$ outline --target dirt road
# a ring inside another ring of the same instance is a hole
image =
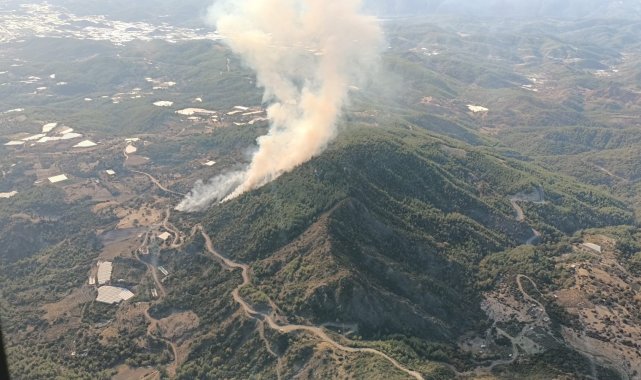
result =
[[[526,218],[524,212],[522,208],[517,202],[525,200],[515,196],[510,198],[510,203],[512,207],[516,213],[516,220],[519,222],[524,222]],[[534,243],[542,237],[541,233],[533,228],[532,231],[533,235],[525,241],[525,245],[534,245]]]
[[[207,251],[220,261],[226,267],[232,269],[240,269],[243,281],[240,285],[233,290],[232,294],[233,300],[240,305],[244,313],[249,317],[264,322],[271,328],[282,333],[287,333],[299,331],[304,331],[316,336],[321,340],[339,350],[351,353],[368,353],[380,356],[385,359],[398,369],[418,380],[423,380],[423,376],[418,372],[408,369],[387,354],[372,348],[358,348],[346,346],[337,342],[326,333],[322,328],[314,326],[298,325],[288,324],[284,325],[280,325],[274,320],[272,316],[257,311],[240,296],[240,290],[251,283],[250,271],[248,265],[237,263],[223,256],[214,249],[212,241],[210,237],[199,224],[197,227],[205,240]]]
[[[169,221],[171,214],[171,207],[167,207],[165,211],[166,215],[162,223],[162,227],[173,235],[173,240],[170,245],[170,248],[180,248],[184,243],[183,237],[179,230],[171,223]]]
[[[147,177],[161,190],[170,194],[177,195],[182,197],[186,195],[185,194],[171,190],[167,188],[160,183],[160,181],[150,174],[142,171],[134,170],[130,170],[131,172],[143,175]]]
[[[610,177],[618,180],[625,183],[630,183],[630,180],[622,177],[599,165],[591,162],[586,159],[582,159],[582,162],[587,165],[595,168],[604,173]]]
[[[144,310],[144,316],[150,323],[147,330],[147,335],[148,335],[161,340],[170,346],[172,350],[174,358],[173,362],[167,368],[168,373],[172,377],[175,375],[179,362],[177,346],[171,341],[158,335],[154,335],[152,331],[157,331],[158,320],[152,317],[149,313],[152,303],[147,303],[147,304]],[[149,232],[147,232],[144,237],[141,245],[135,255],[134,255],[137,260],[146,266],[148,272],[150,272],[154,281],[156,289],[159,291],[159,299],[166,297],[166,291],[162,283],[159,279],[156,269],[153,265],[141,259],[139,256],[142,252],[149,252],[148,246],[149,242]]]
[[[516,212],[516,220],[520,222],[526,221],[525,220],[525,215],[523,210],[518,203],[517,203],[520,199],[513,197],[511,199],[510,197],[510,202],[513,208]]]
[[[206,249],[212,255],[225,267],[232,270],[240,269],[243,282],[231,292],[235,302],[239,304],[244,313],[249,317],[258,321],[262,324],[282,333],[288,333],[300,331],[309,333],[316,336],[322,341],[339,350],[351,353],[366,353],[376,355],[386,360],[396,368],[417,380],[424,380],[422,374],[407,368],[393,358],[381,351],[371,348],[362,348],[346,346],[336,341],[325,332],[322,327],[290,324],[282,325],[278,324],[271,315],[256,311],[251,305],[244,300],[240,294],[240,290],[251,283],[250,269],[248,265],[235,262],[223,256],[215,250],[211,239],[200,224],[192,228],[191,234],[192,236],[199,230],[205,241]],[[177,249],[185,240],[177,229],[169,223],[170,212],[168,209],[162,224],[164,228],[175,235],[172,247]],[[170,194],[184,196],[184,194],[167,189],[152,175],[143,171],[132,170],[132,172],[146,176],[160,189]],[[149,264],[145,263],[151,272],[155,282],[163,298],[167,295],[165,290],[158,278],[154,267]],[[171,345],[175,356],[174,364],[167,370],[171,373],[175,373],[178,363],[177,349],[171,341],[164,340]],[[280,361],[279,357],[271,348],[268,341],[263,338],[269,352]],[[154,325],[158,322],[149,316],[147,308],[145,315]],[[280,379],[280,363],[277,370]],[[449,366],[453,371],[458,374],[455,368]],[[495,365],[502,364],[498,360]],[[265,337],[263,332],[260,337]],[[146,236],[145,242],[149,241]],[[141,246],[142,250],[147,248]]]

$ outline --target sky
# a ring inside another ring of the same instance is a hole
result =
[[[492,17],[515,17],[524,18],[543,17],[566,18],[613,17],[620,17],[641,19],[641,1],[637,0],[365,0],[368,8],[382,15],[407,15],[425,13],[443,13]]]
[[[531,19],[532,18],[560,18],[564,19],[612,17],[641,20],[641,0],[362,0],[366,11],[382,17],[398,17],[410,15],[435,14],[443,14],[497,18],[510,17]],[[226,1],[224,0],[110,0],[92,1],[82,0],[48,0],[52,3],[64,5],[79,13],[107,13],[117,18],[150,19],[160,16],[170,16],[173,22],[184,23],[204,22],[209,7],[216,1]]]

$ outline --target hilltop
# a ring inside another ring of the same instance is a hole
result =
[[[388,42],[375,81],[350,88],[350,101],[339,124],[340,132],[325,152],[261,188],[193,215],[173,210],[196,182],[243,168],[268,123],[255,77],[210,30],[176,26],[156,13],[172,12],[170,3],[118,2],[93,3],[87,14],[113,4],[123,5],[104,18],[79,14],[60,26],[66,12],[55,7],[19,9],[2,15],[16,32],[3,43],[0,95],[0,259],[1,315],[12,371],[26,378],[319,378],[530,378],[632,378],[638,374],[639,303],[641,236],[637,224],[641,172],[638,124],[641,44],[639,22],[631,19],[560,20],[544,17],[534,20],[494,19],[493,26],[466,18],[431,16],[384,22]],[[96,273],[112,267],[106,290],[126,295],[118,304],[103,303]],[[39,24],[24,14],[44,16],[45,24]],[[453,6],[454,2],[427,2],[427,6]],[[198,1],[184,3],[191,13]],[[404,2],[389,3],[402,12]],[[127,24],[113,19],[131,17]]]
[[[364,344],[372,340],[379,347],[397,347],[405,352],[399,358],[429,372],[446,370],[443,366],[430,367],[429,362],[457,365],[461,370],[473,366],[474,358],[459,350],[456,342],[467,333],[484,331],[491,322],[480,308],[482,296],[475,274],[486,256],[523,245],[532,234],[532,225],[544,232],[543,241],[553,241],[557,236],[590,226],[631,223],[631,215],[622,203],[596,191],[550,173],[490,154],[479,149],[419,130],[357,128],[344,133],[325,154],[263,188],[222,205],[215,206],[202,217],[218,250],[242,262],[250,262],[255,281],[246,294],[256,307],[284,316],[291,322],[315,325],[330,323],[355,326]],[[545,205],[526,204],[533,222],[519,222],[510,203],[510,196],[542,185],[549,199]],[[199,352],[196,360],[206,360]]]

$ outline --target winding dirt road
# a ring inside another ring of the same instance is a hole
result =
[[[410,370],[388,355],[375,349],[369,348],[358,348],[346,346],[339,343],[329,336],[325,331],[318,327],[292,324],[280,325],[269,315],[257,311],[240,296],[240,290],[251,283],[250,270],[248,265],[237,263],[223,256],[214,249],[212,241],[208,234],[204,230],[201,225],[196,225],[205,240],[207,251],[220,261],[226,267],[232,269],[240,269],[243,281],[240,285],[233,290],[232,296],[236,303],[240,305],[244,313],[250,318],[265,322],[271,328],[282,333],[287,333],[301,331],[309,333],[316,336],[321,340],[339,350],[351,353],[367,353],[377,355],[385,359],[398,369],[418,380],[424,380],[423,376],[417,371]]]
[[[356,348],[343,345],[337,342],[319,327],[289,324],[285,325],[280,325],[269,315],[257,311],[241,297],[240,290],[251,283],[250,270],[249,265],[237,263],[223,256],[214,249],[211,237],[203,230],[202,225],[198,224],[192,228],[191,233],[192,237],[199,229],[206,243],[206,249],[227,268],[232,270],[240,268],[243,281],[239,286],[232,291],[232,298],[238,303],[245,314],[249,317],[257,320],[261,323],[265,323],[271,328],[282,333],[288,333],[298,331],[303,331],[315,335],[323,341],[339,350],[352,353],[368,353],[380,356],[385,359],[398,369],[418,380],[425,380],[419,372],[408,369],[387,354],[372,348]],[[132,170],[132,172],[147,176],[158,188],[168,193],[183,196],[184,194],[170,190],[163,186],[155,177],[148,173],[140,171]],[[164,228],[175,233],[176,236],[172,245],[178,244],[176,239],[184,243],[183,237],[179,238],[180,232],[167,222],[171,211],[167,211],[163,224]],[[154,267],[138,258],[144,263],[151,272],[156,285],[160,290],[162,297],[166,296],[165,290],[158,278]],[[169,372],[175,374],[178,363],[177,348],[171,341],[161,338],[171,345],[175,358],[173,364],[168,368]],[[145,311],[146,318],[156,327],[157,321],[150,316],[148,312],[149,306]],[[280,361],[279,357],[271,348],[265,338],[268,351]],[[139,250],[146,249],[145,244],[149,240],[146,235],[144,241]],[[277,368],[277,374],[280,379],[280,363]]]
[[[153,332],[158,330],[158,325],[159,321],[151,316],[149,313],[152,303],[148,302],[144,310],[144,315],[150,324],[147,329],[147,335],[161,340],[171,347],[173,353],[174,359],[171,364],[166,368],[171,377],[175,376],[176,371],[179,364],[178,350],[176,345],[170,340],[163,337],[159,334],[154,334]],[[139,253],[147,250],[148,253],[149,231],[145,236],[141,245],[138,249],[139,252],[135,254],[136,259],[145,265],[147,269],[152,275],[156,287],[159,291],[160,300],[166,296],[166,291],[162,283],[159,279],[155,267],[151,264],[143,260],[139,257]]]
[[[150,303],[146,309],[145,307],[144,314],[145,318],[150,322],[150,324],[147,329],[147,335],[148,335],[161,340],[167,344],[171,347],[174,358],[171,365],[167,366],[167,371],[170,376],[173,377],[175,376],[177,368],[179,364],[178,353],[178,349],[175,343],[163,337],[159,334],[154,334],[154,331],[158,331],[158,325],[159,321],[151,316],[148,311],[151,306]]]
[[[541,239],[542,235],[540,232],[534,229],[532,229],[533,236],[528,239],[525,243],[527,245],[534,245],[534,244],[536,241]]]
[[[535,304],[540,308],[544,310],[545,309],[543,305],[537,300],[529,295],[524,289],[522,282],[523,279],[527,279],[540,294],[540,291],[537,286],[535,282],[529,277],[525,275],[521,274],[519,274],[516,278],[517,285],[519,290],[522,294],[524,298],[525,299]]]
[[[492,371],[496,367],[500,365],[508,365],[514,363],[519,358],[520,352],[518,347],[518,343],[526,333],[528,326],[524,326],[517,336],[512,336],[501,328],[496,327],[496,322],[493,327],[496,328],[497,333],[509,339],[512,345],[512,354],[510,359],[501,359],[493,361],[489,366],[477,368],[475,370],[466,372],[459,372],[454,369],[454,370],[458,376],[462,377],[474,375],[482,375]],[[538,290],[536,284],[528,277],[524,275],[517,275],[516,281],[519,289],[525,299],[538,305],[543,310],[545,310],[542,304],[527,293],[524,289],[521,281],[525,278],[531,282],[534,287]],[[540,313],[535,323],[539,323],[544,317],[545,313]]]
[[[516,213],[516,220],[519,222],[525,222],[526,217],[523,208],[517,203],[520,201],[525,201],[525,200],[516,196],[510,197],[510,203],[512,207]],[[542,235],[540,232],[532,228],[532,236],[526,240],[525,245],[533,245],[536,241],[541,239]]]
[[[517,202],[521,199],[519,199],[515,197],[511,197],[510,200],[511,205],[516,212],[516,220],[520,222],[526,221],[525,220],[525,215],[523,210]]]
[[[184,240],[182,235],[178,229],[171,223],[169,221],[171,214],[171,207],[167,207],[165,211],[166,215],[162,223],[162,227],[174,236],[173,240],[170,245],[170,248],[180,248],[184,244]]]
[[[186,194],[174,191],[169,189],[164,186],[153,176],[152,175],[142,171],[134,170],[130,169],[131,172],[143,175],[149,178],[159,189],[170,194],[181,196],[181,197],[186,195]]]
[[[604,173],[610,177],[618,180],[624,183],[629,183],[632,182],[628,179],[622,177],[601,166],[595,163],[591,162],[586,159],[582,159],[581,161],[585,164],[593,167]]]

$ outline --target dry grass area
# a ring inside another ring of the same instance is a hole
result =
[[[534,355],[545,351],[551,348],[553,337],[551,321],[545,310],[531,298],[534,294],[529,294],[521,290],[517,278],[512,278],[499,286],[496,290],[485,294],[481,306],[490,319],[495,322],[494,327],[500,333],[495,336],[508,337],[512,344],[517,347],[519,351],[528,355]],[[462,350],[475,353],[481,356],[488,354],[500,354],[502,358],[513,352],[511,348],[507,351],[496,343],[490,333],[492,329],[482,336],[475,336],[459,341],[459,346]],[[522,278],[520,282],[529,285],[527,278]]]
[[[38,223],[44,220],[45,219],[36,217],[23,213],[20,213],[11,215],[12,220],[13,219],[18,219],[22,220],[29,221],[32,223]]]
[[[594,308],[594,304],[591,303],[584,293],[576,289],[563,289],[555,293],[557,301],[557,303],[567,309]]]
[[[55,303],[45,304],[42,308],[45,312],[42,318],[50,324],[44,333],[43,337],[48,341],[54,342],[59,341],[69,334],[73,334],[82,325],[81,318],[83,305],[89,302],[95,298],[95,294],[92,288],[88,287],[83,287],[79,289],[75,289],[67,296]]]
[[[138,324],[147,324],[144,316],[144,312],[147,306],[141,303],[135,304],[123,303],[117,313],[115,321],[102,330],[100,335],[102,344],[107,345],[109,340],[123,333],[130,329],[134,329]],[[112,307],[120,307],[115,305]]]
[[[184,363],[191,351],[192,339],[190,332],[194,331],[200,324],[199,318],[193,311],[186,311],[188,312],[176,313],[171,315],[158,321],[155,325],[150,327],[153,331],[158,330],[164,338],[172,342],[176,349],[177,363]]]
[[[78,289],[74,289],[69,295],[57,302],[46,304],[42,307],[46,314],[42,317],[49,322],[52,322],[59,318],[71,313],[82,304],[89,302],[95,298],[95,292],[93,288],[84,286]]]
[[[138,209],[121,206],[113,203],[109,203],[101,204],[100,211],[113,206],[113,212],[120,220],[114,230],[125,230],[138,227],[146,227],[156,225],[163,222],[164,216],[161,207],[162,201],[157,199],[154,203],[147,204]],[[99,259],[106,260],[112,260],[116,257],[131,257],[135,251],[140,245],[141,240],[137,233],[133,235],[113,242],[106,245],[100,254]]]
[[[55,176],[61,174],[61,169],[54,165],[46,169],[41,167],[39,163],[35,163],[37,164],[34,164],[34,172],[37,177],[37,179],[46,182],[49,177]]]
[[[73,202],[89,196],[93,200],[99,202],[103,202],[111,200],[114,198],[109,191],[99,184],[93,181],[84,181],[86,182],[73,184],[69,186],[65,186],[64,190],[66,194],[66,200],[69,202]]]
[[[161,222],[163,219],[162,210],[158,208],[154,208],[153,205],[145,205],[139,209],[133,209],[122,207],[115,209],[116,216],[121,219],[117,226],[118,229],[125,229],[134,227],[137,223],[140,226],[147,226]]]
[[[163,337],[172,340],[178,340],[186,334],[199,326],[199,319],[197,315],[190,311],[173,314],[166,318],[160,319],[158,326]]]
[[[92,209],[93,214],[94,213],[98,213],[103,210],[108,209],[108,208],[117,206],[121,203],[117,201],[107,201],[105,202],[99,203],[95,205]]]
[[[481,127],[479,131],[482,135],[493,136],[498,136],[502,129],[496,128]]]
[[[140,166],[149,163],[149,158],[137,155],[130,155],[124,163],[128,166]]]
[[[117,257],[131,257],[140,244],[137,236],[134,236],[129,239],[111,244],[104,247],[100,254],[98,258],[100,260],[107,261],[111,261]]]
[[[122,365],[116,368],[117,372],[112,378],[112,380],[139,380],[144,379],[146,380],[159,379],[160,375],[158,371],[152,368],[134,368],[127,365]]]
[[[130,190],[127,186],[121,183],[117,182],[110,182],[108,186],[112,188],[121,194],[116,197],[112,197],[95,205],[92,209],[92,212],[97,213],[103,210],[111,208],[116,208],[125,203],[135,198],[136,197],[135,193]]]
[[[527,312],[530,306],[522,300],[517,299],[507,286],[501,288],[497,291],[486,294],[481,306],[487,315],[493,320],[499,322],[505,322],[516,321],[522,323],[532,322],[532,319]]]
[[[641,279],[631,274],[622,266],[614,249],[615,241],[604,236],[587,236],[585,241],[603,246],[601,254],[581,246],[575,246],[573,253],[564,257],[559,261],[558,266],[574,272],[575,285],[570,288],[560,290],[554,293],[557,303],[577,318],[582,327],[579,331],[565,328],[563,338],[576,349],[593,357],[595,361],[610,366],[636,379],[641,373],[641,299],[637,290],[641,283]],[[581,257],[580,261],[574,259]]]

